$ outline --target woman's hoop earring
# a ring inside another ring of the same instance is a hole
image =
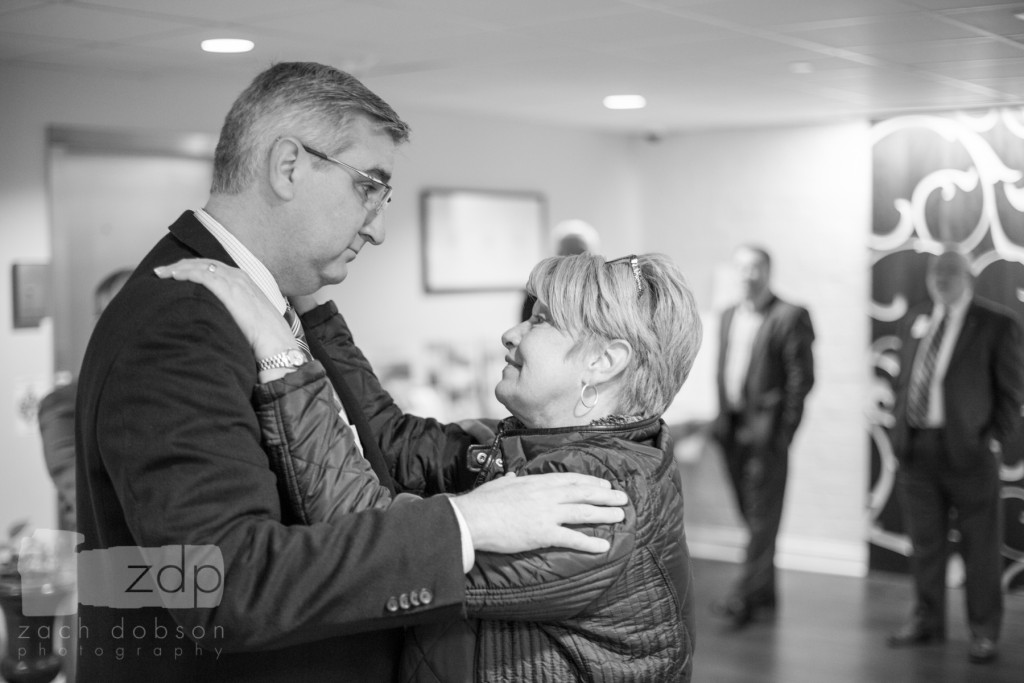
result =
[[[589,410],[594,408],[597,404],[599,400],[599,390],[595,385],[591,385],[585,382],[580,393],[580,401],[585,408]],[[592,403],[588,403],[585,397],[588,388],[593,390],[593,399]]]

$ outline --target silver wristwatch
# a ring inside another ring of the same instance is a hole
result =
[[[258,367],[259,371],[263,371],[278,368],[292,368],[301,366],[307,362],[306,356],[299,348],[291,348],[258,361]]]

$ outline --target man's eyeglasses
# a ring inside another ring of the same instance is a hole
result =
[[[302,148],[308,153],[319,158],[342,167],[356,174],[366,182],[357,182],[358,188],[364,199],[364,206],[374,214],[380,213],[391,200],[393,188],[388,184],[359,169],[307,146],[303,143]]]

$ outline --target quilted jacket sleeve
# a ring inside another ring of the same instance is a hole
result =
[[[387,459],[399,490],[425,495],[468,490],[476,476],[466,470],[463,456],[469,445],[479,441],[457,424],[444,424],[434,419],[405,414],[381,385],[369,362],[356,345],[345,321],[332,300],[304,314],[302,320],[306,333],[313,336],[323,345],[350,387],[363,400],[363,410],[378,441],[378,446]]]
[[[321,364],[313,361],[273,382],[257,385],[254,396],[265,449],[270,456],[272,466],[291,512],[299,522],[310,524],[331,520],[345,513],[388,506],[392,500],[388,490],[382,487],[367,461],[358,450],[351,428],[340,419],[337,405]]]
[[[643,505],[643,493],[621,480],[596,458],[583,451],[570,452],[562,451],[554,457],[535,460],[524,474],[571,471],[594,475],[611,480],[613,488],[627,491],[629,502],[624,508],[625,519],[616,525],[595,525],[576,528],[590,535],[608,539],[612,547],[607,553],[595,554],[555,548],[512,555],[499,555],[492,553],[477,553],[475,566],[467,576],[466,603],[468,616],[475,618],[548,621],[569,618],[579,613],[609,589],[624,571],[636,544],[637,518],[637,505]]]

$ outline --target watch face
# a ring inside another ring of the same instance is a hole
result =
[[[290,367],[302,366],[306,361],[304,354],[299,349],[291,349],[287,351],[287,359]]]

